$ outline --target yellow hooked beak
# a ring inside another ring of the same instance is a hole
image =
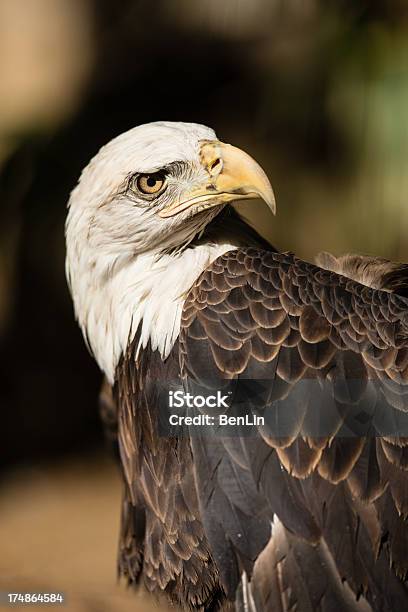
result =
[[[157,214],[161,217],[170,217],[192,207],[197,212],[235,200],[259,198],[263,199],[274,215],[276,211],[275,199],[271,185],[264,171],[249,155],[234,146],[217,141],[203,141],[200,150],[200,162],[209,175],[203,186],[196,187],[181,201],[172,202]]]

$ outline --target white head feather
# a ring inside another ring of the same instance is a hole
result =
[[[200,273],[218,256],[234,247],[232,243],[202,244],[176,252],[168,252],[181,244],[188,244],[221,209],[216,207],[192,217],[189,211],[164,219],[157,216],[157,208],[129,194],[126,186],[133,173],[151,173],[176,162],[184,162],[184,171],[169,187],[167,197],[178,197],[205,179],[205,171],[199,159],[200,142],[217,139],[213,130],[198,124],[159,122],[137,127],[117,137],[103,147],[83,171],[78,184],[71,195],[66,226],[67,255],[66,260],[67,275],[79,324],[96,360],[110,382],[114,382],[116,365],[141,324],[140,346],[145,347],[150,340],[153,349],[158,349],[164,359],[168,355],[179,334],[181,311],[186,294]]]

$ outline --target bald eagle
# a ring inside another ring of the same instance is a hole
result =
[[[232,206],[237,200],[261,198],[275,212],[273,191],[262,168],[245,152],[219,141],[212,129],[197,124],[158,122],[132,128],[103,147],[84,170],[71,196],[66,226],[67,275],[77,318],[87,343],[106,378],[103,396],[104,415],[120,454],[124,485],[118,567],[121,575],[167,597],[183,609],[257,611],[400,611],[408,609],[407,571],[408,566],[408,333],[407,266],[373,258],[322,254],[317,266],[276,250],[241,218]]]

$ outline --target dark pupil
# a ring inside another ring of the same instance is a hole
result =
[[[154,187],[156,185],[157,181],[155,178],[151,177],[150,176],[147,180],[147,185],[150,187]]]

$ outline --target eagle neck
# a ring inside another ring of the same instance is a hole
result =
[[[111,384],[114,384],[116,369],[121,357],[135,337],[138,330],[140,334],[136,354],[150,344],[151,350],[159,352],[162,359],[166,359],[179,335],[182,309],[187,293],[204,269],[222,254],[238,247],[233,242],[223,241],[195,245],[179,253],[165,254],[159,255],[152,252],[136,255],[129,259],[119,259],[103,268],[85,260],[80,279],[80,291],[75,291],[75,278],[71,281],[77,317],[88,345],[98,364]]]

